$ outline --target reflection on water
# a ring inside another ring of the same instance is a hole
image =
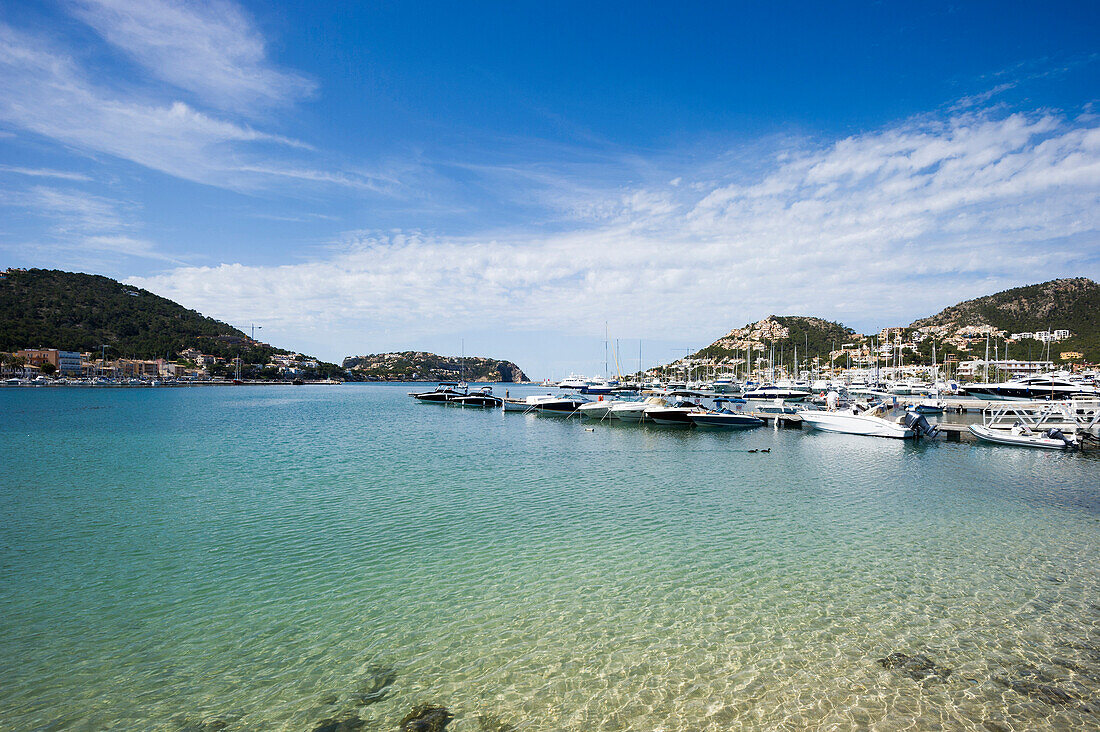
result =
[[[415,705],[442,705],[454,718],[447,730],[678,730],[875,728],[1080,729],[1100,722],[1100,506],[1096,457],[980,445],[912,443],[768,428],[732,433],[603,424],[590,433],[574,420],[416,404],[397,386],[159,390],[1,390],[0,452],[8,457],[0,484],[2,586],[0,719],[10,729],[312,729],[324,720],[394,730]]]

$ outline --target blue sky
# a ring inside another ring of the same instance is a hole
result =
[[[1100,276],[1100,41],[1100,5],[1093,3],[804,3],[622,4],[593,8],[591,3],[284,3],[85,0],[0,2],[0,264],[90,271],[130,281],[232,324],[260,323],[269,342],[339,361],[344,355],[411,348],[510,357],[535,376],[602,371],[604,323],[633,368],[640,338],[646,363],[672,360],[675,348],[704,345],[730,329],[772,313],[821,315],[869,331],[924,315],[965,298],[1060,276]]]

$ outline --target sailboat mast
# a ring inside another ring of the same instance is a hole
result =
[[[605,337],[604,341],[605,349],[605,358],[604,379],[608,378],[609,374],[608,361],[608,325],[606,320],[605,323]]]

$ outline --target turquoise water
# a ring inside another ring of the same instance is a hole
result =
[[[1093,456],[967,444],[922,444],[771,428],[735,433],[603,424],[588,433],[579,421],[417,404],[400,384],[335,386],[162,389],[0,389],[0,666],[0,728],[13,730],[192,729],[220,719],[232,730],[309,730],[322,719],[355,714],[371,729],[392,730],[415,703],[444,704],[457,716],[448,730],[1009,729],[1078,729],[1100,725],[1100,460]],[[917,679],[875,661],[896,652],[924,656],[950,676]]]

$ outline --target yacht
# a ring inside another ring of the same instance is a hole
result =
[[[558,388],[563,389],[584,389],[588,384],[588,380],[583,376],[576,375],[571,373],[568,377],[559,382]]]
[[[611,394],[618,385],[618,381],[605,379],[600,376],[590,380],[586,380],[580,391],[583,394],[605,395]]]
[[[736,389],[735,379],[729,375],[720,375],[715,378],[711,385],[712,390],[717,393],[733,393]]]
[[[931,384],[914,379],[909,379],[896,382],[888,388],[888,393],[895,395],[920,395],[930,393],[933,388]]]
[[[801,401],[811,396],[810,392],[801,388],[789,387],[781,387],[777,385],[764,385],[743,392],[741,396],[745,399],[764,400],[771,400],[780,399],[784,401],[793,402]]]
[[[934,430],[923,416],[907,412],[891,419],[885,404],[879,404],[868,406],[857,405],[845,410],[832,411],[807,409],[797,412],[804,424],[818,430],[860,435],[896,438],[914,438],[926,434],[934,434]]]
[[[982,399],[997,400],[1062,400],[1076,398],[1100,398],[1100,388],[1061,376],[1053,375],[1037,375],[1015,379],[1001,383],[980,383],[964,385],[960,388],[966,395]]]

